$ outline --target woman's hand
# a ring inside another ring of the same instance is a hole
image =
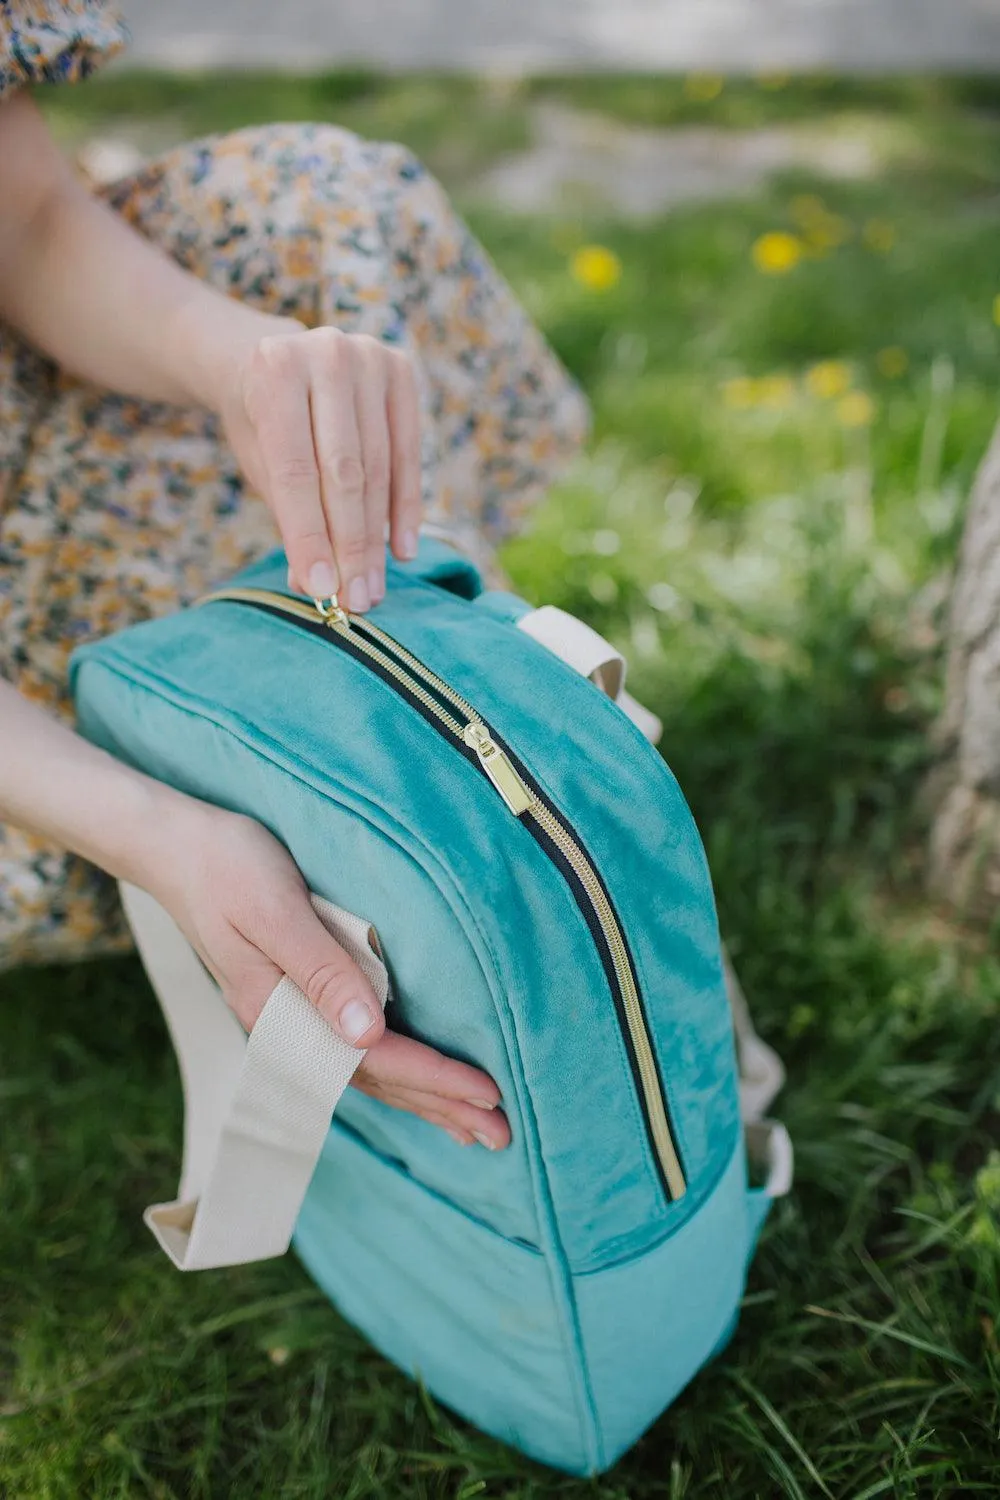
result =
[[[11,686],[0,679],[0,819],[64,845],[116,876],[148,890],[169,912],[196,949],[241,1022],[250,1030],[280,977],[287,972],[336,1031],[351,1044],[371,1048],[354,1079],[355,1086],[397,1108],[414,1112],[470,1144],[474,1139],[496,1150],[511,1140],[495,1083],[481,1070],[447,1058],[421,1043],[388,1032],[377,999],[363,974],[329,934],[313,910],[302,877],[286,849],[259,824],[186,795],[119,762],[28,702]]]
[[[259,320],[274,329],[261,336],[258,322],[248,346],[234,340],[232,360],[220,366],[214,402],[236,455],[254,488],[265,498],[277,521],[289,561],[289,581],[299,591],[322,599],[338,592],[342,605],[361,613],[384,597],[386,527],[394,554],[402,560],[415,556],[420,516],[420,425],[416,382],[409,357],[373,338],[324,327],[309,331],[291,320]]]
[[[330,1024],[349,1044],[370,1049],[352,1081],[353,1086],[391,1106],[414,1113],[449,1132],[465,1145],[475,1141],[494,1150],[506,1146],[511,1138],[496,1085],[483,1071],[439,1054],[430,1047],[386,1030],[384,1018],[370,983],[315,915],[300,873],[282,845],[254,821],[186,799],[173,816],[166,846],[158,848],[155,870],[141,881],[173,916],[206,965],[242,1024],[250,1030],[274,987],[287,972]]]
[[[273,316],[228,297],[186,272],[85,190],[55,145],[37,106],[24,90],[0,103],[0,316],[64,368],[100,385],[143,398],[206,406],[220,415],[240,463],[275,516],[289,558],[293,587],[320,598],[337,591],[350,609],[362,611],[384,594],[385,531],[388,520],[393,553],[402,560],[415,554],[420,517],[419,407],[413,369],[405,354],[375,339],[324,328],[309,331],[295,319]]]
[[[0,106],[0,316],[64,368],[96,383],[143,398],[206,406],[219,414],[243,470],[273,511],[288,555],[293,586],[318,598],[338,592],[351,610],[363,611],[384,594],[386,522],[394,554],[401,560],[415,555],[420,517],[419,405],[413,368],[406,354],[373,338],[324,327],[310,331],[294,319],[273,316],[228,297],[184,271],[84,189],[58,150],[34,101],[22,90]]]

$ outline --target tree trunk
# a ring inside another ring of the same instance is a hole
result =
[[[928,792],[933,814],[929,853],[930,889],[971,915],[991,918],[1000,902],[1000,426],[976,478],[966,523],[951,603],[947,640],[948,653],[944,711],[933,735],[939,759],[929,781]]]

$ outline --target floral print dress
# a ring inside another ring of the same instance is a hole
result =
[[[584,400],[435,182],[406,148],[370,143],[330,126],[280,125],[183,145],[104,191],[115,211],[197,276],[262,309],[381,338],[407,349],[415,360],[424,411],[423,490],[425,520],[480,560],[511,530],[579,444],[587,424]],[[0,673],[31,699],[68,719],[67,661],[78,643],[183,606],[277,543],[275,528],[261,500],[249,491],[212,417],[204,412],[118,397],[68,377],[0,324]],[[0,823],[0,966],[69,960],[129,945],[110,881],[83,861]],[[101,0],[0,0],[0,97],[26,85],[81,79],[125,43],[124,24]]]

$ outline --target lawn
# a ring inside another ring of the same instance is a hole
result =
[[[413,144],[447,180],[485,243],[595,403],[591,449],[504,558],[521,591],[581,613],[628,649],[636,689],[666,720],[663,749],[686,791],[707,844],[724,929],[765,1035],[785,1054],[791,1079],[779,1107],[797,1142],[798,1182],[765,1231],[736,1341],[612,1473],[591,1483],[554,1476],[456,1422],[364,1345],[316,1293],[294,1260],[182,1279],[170,1272],[138,1218],[141,1205],[173,1189],[180,1124],[177,1080],[162,1025],[134,962],[0,976],[0,1307],[0,1492],[18,1500],[112,1500],[118,1496],[431,1500],[723,1500],[957,1496],[1000,1493],[1000,1350],[994,1321],[1000,1293],[1000,932],[967,927],[922,896],[920,790],[939,693],[941,607],[971,479],[996,417],[1000,305],[1000,91],[987,83],[568,79],[505,85],[436,78],[187,79],[114,74],[47,101],[53,124],[70,145],[95,132],[152,145],[264,118],[325,118]],[[834,181],[803,165],[744,197],[683,206],[668,216],[627,222],[595,208],[529,218],[484,203],[475,183],[490,162],[528,142],[528,107],[546,98],[647,128],[706,122],[734,132],[776,125],[863,137],[876,156],[871,175]]]

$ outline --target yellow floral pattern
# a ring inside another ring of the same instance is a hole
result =
[[[192,272],[231,295],[274,312],[378,337],[409,350],[416,364],[424,412],[423,482],[425,517],[484,563],[574,452],[587,431],[587,408],[583,398],[434,180],[404,147],[366,142],[335,127],[290,125],[254,129],[181,147],[107,190],[113,208]],[[32,699],[68,719],[67,662],[75,645],[185,605],[277,542],[274,526],[261,500],[249,493],[212,415],[114,396],[70,379],[0,325],[0,672]],[[110,882],[82,862],[8,827],[0,826],[0,966],[69,959],[128,946]]]

